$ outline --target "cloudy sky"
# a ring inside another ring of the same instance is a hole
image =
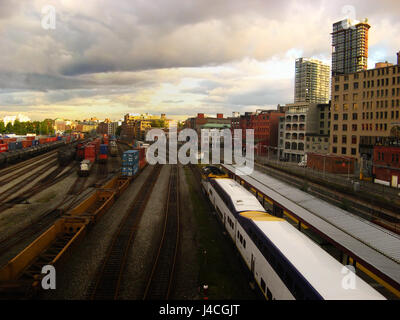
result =
[[[173,119],[183,118],[202,112],[212,115],[220,112],[230,116],[233,111],[245,112],[292,102],[294,86],[294,62],[297,57],[313,57],[330,64],[332,24],[346,17],[368,18],[371,28],[369,34],[369,68],[379,61],[396,62],[396,52],[400,50],[400,0],[327,1],[321,0],[141,0],[0,0],[0,116],[22,113],[36,120],[59,117],[78,119],[91,117],[119,119],[126,113],[166,113]],[[49,28],[47,5],[55,7],[55,29]]]

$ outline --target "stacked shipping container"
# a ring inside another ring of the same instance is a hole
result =
[[[128,150],[123,153],[122,162],[122,175],[125,176],[132,176],[136,175],[139,170],[139,151],[137,150]]]
[[[106,144],[101,144],[100,146],[99,161],[104,163],[104,161],[105,163],[108,157],[108,145]]]
[[[84,151],[84,159],[87,160],[92,161],[90,162],[95,162],[96,158],[96,146],[93,144],[89,144],[85,146]]]
[[[146,160],[146,155],[147,147],[141,147],[137,149],[139,153],[139,168],[142,169],[144,168],[147,163]]]

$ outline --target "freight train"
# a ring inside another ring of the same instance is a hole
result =
[[[8,164],[13,164],[17,162],[22,161],[27,159],[47,152],[55,149],[63,145],[65,145],[65,141],[60,140],[58,141],[50,142],[45,144],[33,146],[6,152],[0,152],[0,166]]]
[[[67,136],[63,136],[42,138],[31,136],[23,137],[24,140],[16,141],[22,138],[0,138],[0,166],[3,166],[7,164],[13,164],[33,157],[47,152],[58,148],[66,144],[68,144],[81,138],[81,135],[71,135]]]
[[[76,150],[75,146],[64,146],[66,147],[61,147],[58,151],[58,161],[61,166],[65,166],[67,165],[75,158]]]
[[[221,178],[211,176],[224,176],[214,170],[203,171],[202,187],[215,208],[217,215],[244,261],[251,275],[255,280],[266,299],[271,300],[363,300],[382,300],[386,298],[355,274],[353,276],[356,285],[350,289],[343,285],[344,271],[345,267],[311,240],[285,220],[268,214],[255,196],[233,179]]]
[[[83,145],[78,144],[77,156],[80,161],[80,167],[78,171],[78,175],[83,176],[88,176],[90,173],[94,163],[98,160],[101,162],[104,161],[104,157],[100,157],[100,146],[101,138],[95,138],[95,139]]]

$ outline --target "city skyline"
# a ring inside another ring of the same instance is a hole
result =
[[[3,58],[0,64],[0,117],[23,113],[33,120],[60,117],[74,119],[96,117],[100,119],[111,117],[117,119],[127,113],[167,114],[171,119],[183,119],[201,112],[208,114],[223,113],[229,117],[235,111],[242,112],[276,108],[277,104],[293,103],[295,60],[301,57],[316,58],[331,66],[331,40],[332,24],[345,18],[350,12],[357,19],[367,18],[370,25],[368,69],[373,68],[376,62],[387,61],[395,63],[400,40],[399,5],[397,1],[374,2],[370,1],[341,1],[333,3],[326,1],[286,1],[277,5],[261,1],[218,3],[198,2],[182,6],[172,1],[154,4],[100,1],[101,5],[82,5],[76,1],[53,1],[56,12],[56,30],[44,30],[41,25],[41,10],[47,3],[43,1],[20,2],[0,1],[0,29]],[[350,4],[355,12],[347,11]]]

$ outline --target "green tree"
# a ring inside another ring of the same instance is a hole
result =
[[[16,119],[14,122],[13,127],[13,132],[18,135],[21,135],[22,127],[20,121]]]
[[[48,135],[49,131],[48,132],[48,127],[47,122],[43,121],[40,123],[39,130],[40,134],[43,135]]]
[[[34,131],[33,132],[37,135],[41,134],[40,133],[40,122],[38,121],[34,121],[33,124]]]
[[[6,128],[5,132],[8,133],[13,133],[13,126],[11,122],[8,122],[6,126]]]
[[[0,133],[4,133],[5,131],[5,126],[3,121],[0,121]]]
[[[30,121],[28,122],[26,122],[26,133],[35,133],[35,130],[34,123]]]

